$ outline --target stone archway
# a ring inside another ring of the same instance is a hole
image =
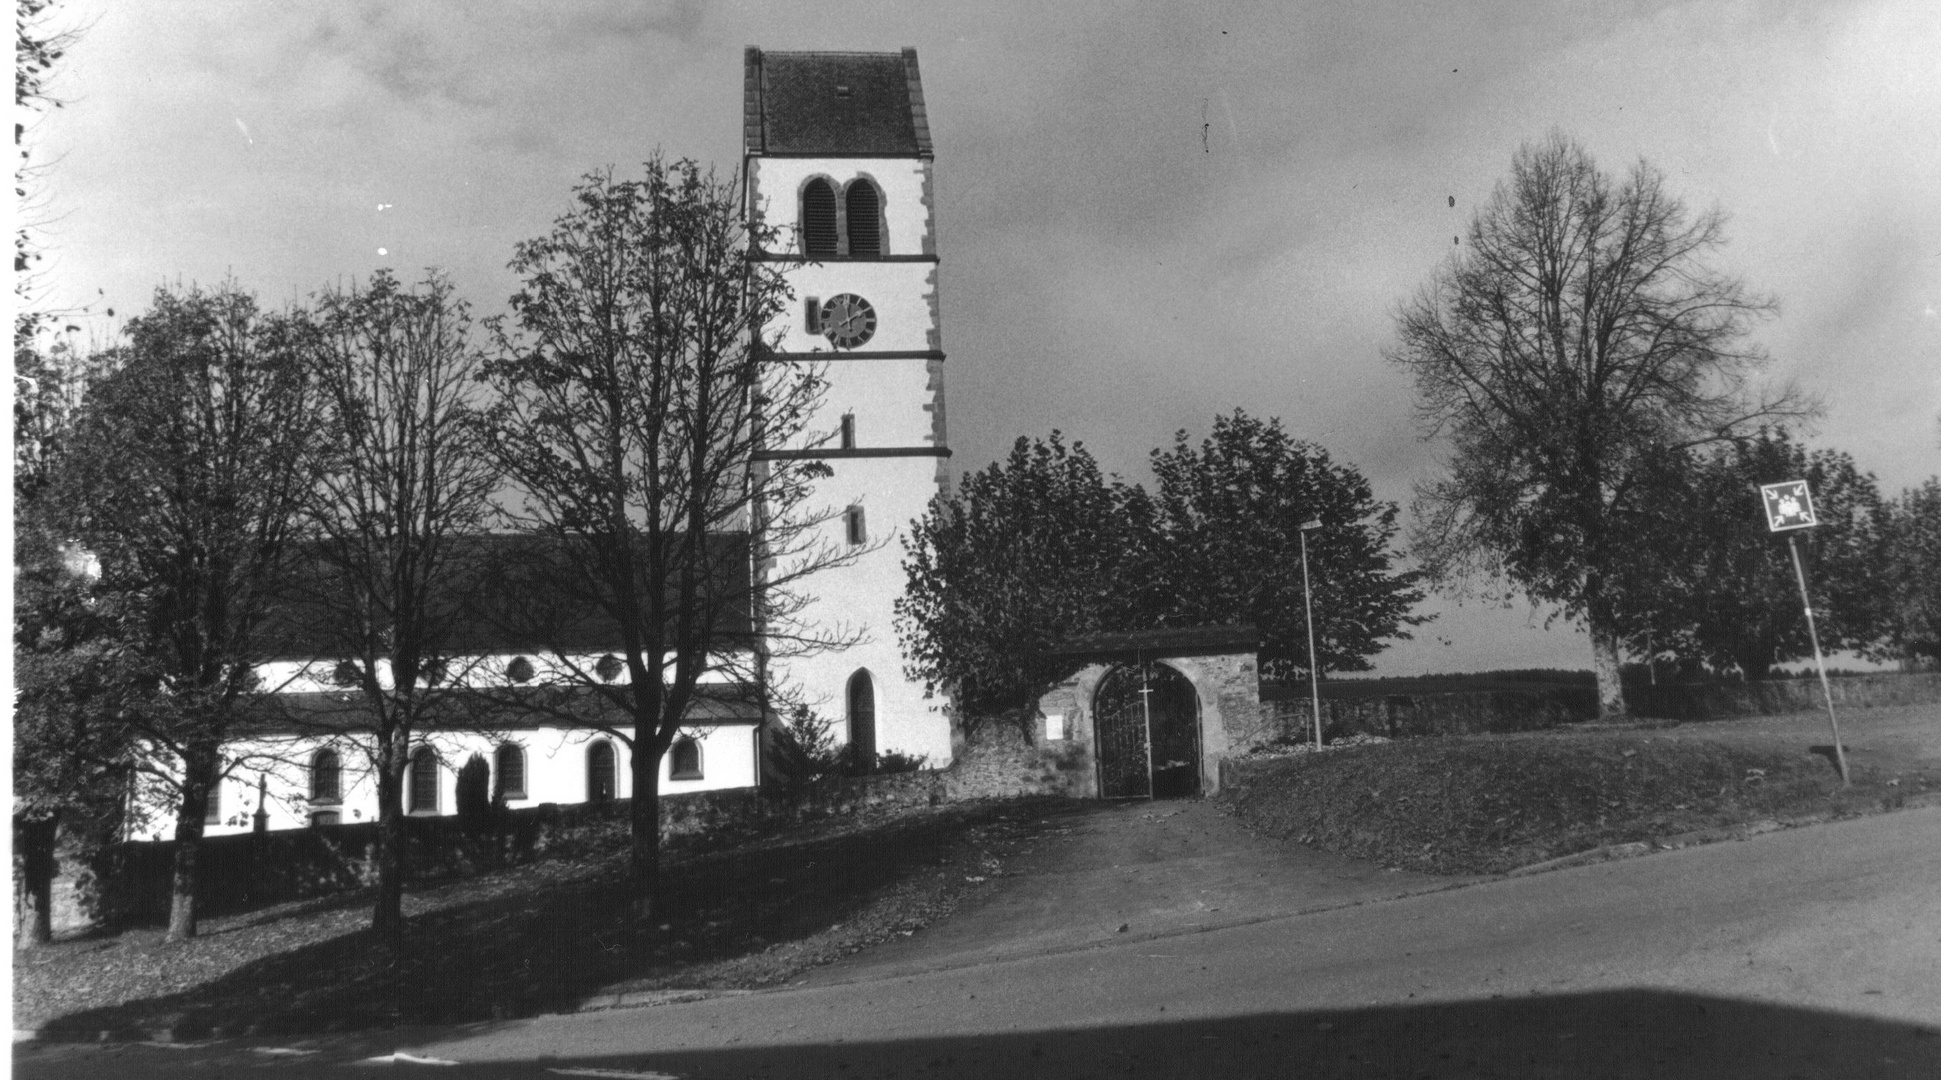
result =
[[[1114,666],[1099,682],[1092,707],[1095,723],[1099,795],[1105,798],[1188,798],[1200,795],[1202,773],[1199,696],[1191,679],[1168,664],[1148,661]]]

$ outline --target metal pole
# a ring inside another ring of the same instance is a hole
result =
[[[1797,549],[1796,538],[1788,534],[1789,546],[1811,639],[1818,676],[1822,687],[1832,732],[1836,761],[1844,786],[1850,786],[1850,775],[1841,740],[1830,688],[1817,635],[1816,625],[1801,558]]]
[[[1317,752],[1322,748],[1322,725],[1318,687],[1319,675],[1312,615],[1312,600],[1309,579],[1307,545],[1306,540],[1307,528],[1300,530],[1304,596],[1310,665],[1310,675],[1314,732],[1314,747]]]
[[[1154,789],[1152,733],[1150,713],[1150,693],[1149,666],[1139,653],[1135,653],[1140,666],[1142,682],[1141,694],[1145,733],[1145,752],[1148,775],[1148,788],[1147,796],[1150,801],[1156,797]]]

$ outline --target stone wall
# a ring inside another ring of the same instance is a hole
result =
[[[1492,691],[1380,696],[1321,700],[1324,742],[1361,734],[1398,738],[1536,730],[1596,718],[1595,687],[1548,687],[1526,691]],[[1312,740],[1312,709],[1308,699],[1265,702],[1268,729],[1260,743],[1304,742]]]
[[[201,846],[198,909],[203,915],[218,915],[353,890],[374,883],[376,822],[204,838]],[[950,799],[943,772],[925,771],[823,780],[787,792],[742,788],[663,796],[659,802],[663,843],[718,845],[811,819],[875,810],[930,806]],[[445,880],[581,849],[610,850],[630,827],[631,800],[616,800],[602,804],[549,804],[507,811],[503,826],[495,832],[468,835],[456,816],[405,818],[407,876],[416,884]],[[133,841],[104,848],[89,865],[67,873],[56,884],[61,930],[91,922],[148,923],[167,919],[174,841]]]
[[[1825,699],[1816,678],[1782,679],[1743,683],[1709,683],[1626,687],[1626,698],[1633,712],[1640,716],[1692,721],[1738,716],[1767,715],[1824,709]],[[1828,681],[1836,709],[1941,703],[1941,673],[1882,673],[1869,675],[1832,677]]]

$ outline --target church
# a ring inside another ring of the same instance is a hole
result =
[[[858,630],[862,639],[848,648],[772,662],[767,675],[830,722],[833,736],[869,755],[900,753],[938,769],[951,763],[952,744],[945,704],[904,675],[893,608],[903,589],[901,533],[950,482],[938,309],[931,142],[915,52],[772,52],[749,47],[744,70],[744,214],[778,228],[787,248],[750,253],[782,272],[796,296],[786,324],[767,328],[781,359],[821,364],[827,387],[820,411],[792,444],[766,447],[757,458],[817,460],[831,471],[815,492],[834,546],[854,548],[853,559],[810,580],[809,622]],[[217,786],[204,825],[208,835],[376,820],[377,793],[358,749],[317,733],[333,710],[359,709],[355,695],[334,684],[329,661],[299,648],[265,665],[262,674],[299,722],[270,726],[229,751],[243,763]],[[508,715],[461,730],[424,732],[410,754],[404,809],[415,816],[455,813],[458,769],[475,754],[486,761],[511,807],[632,797],[627,750],[587,723]],[[659,791],[669,795],[759,785],[766,741],[775,718],[723,685],[697,702],[693,724],[662,761]],[[468,629],[466,654],[452,663],[458,686],[497,691],[548,683],[545,651],[485,624]],[[601,668],[606,642],[586,639],[582,666]],[[159,791],[148,803],[150,823],[168,820]]]

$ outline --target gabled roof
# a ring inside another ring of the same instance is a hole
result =
[[[590,553],[576,560],[566,546],[586,542],[532,535],[476,534],[449,538],[450,550],[431,592],[431,619],[446,631],[446,652],[458,656],[539,652],[549,648],[590,654],[617,649],[620,639],[618,625],[574,570]],[[343,655],[332,596],[334,569],[313,547],[294,551],[280,591],[260,631],[268,657],[307,660]],[[714,641],[723,648],[746,648],[753,634],[750,540],[744,532],[710,533],[694,553],[701,582],[693,614],[711,627]],[[671,624],[678,617],[680,601],[675,581],[669,580],[662,608]],[[643,582],[654,578],[644,564],[637,571]]]
[[[1048,650],[1052,656],[1096,659],[1237,654],[1258,651],[1260,635],[1252,625],[1182,627],[1096,634],[1070,640]]]
[[[932,148],[914,47],[896,53],[848,52],[775,52],[749,46],[745,56],[745,147],[748,154],[931,156]]]

